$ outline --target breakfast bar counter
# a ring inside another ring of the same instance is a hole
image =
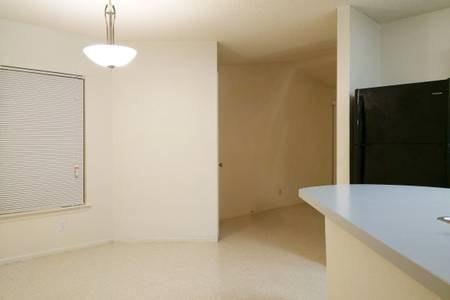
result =
[[[450,189],[406,186],[370,185],[334,185],[299,189],[299,196],[325,216],[326,228],[327,282],[328,295],[330,300],[353,299],[446,299],[450,299],[450,224],[437,220],[438,217],[450,215]]]

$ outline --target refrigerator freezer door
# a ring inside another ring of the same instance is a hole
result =
[[[359,110],[358,118],[361,126],[358,130],[360,134],[356,135],[357,138],[353,141],[354,144],[417,143],[446,143],[447,139],[447,131],[448,123],[447,119],[448,111],[448,80],[443,81],[438,81],[404,85],[391,86],[359,90],[357,94],[359,105]]]

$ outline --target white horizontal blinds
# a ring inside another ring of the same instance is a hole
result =
[[[80,205],[84,203],[83,190],[83,134],[83,103],[84,86],[82,78],[51,75],[47,73],[33,73],[8,69],[0,69],[0,214],[38,210]]]

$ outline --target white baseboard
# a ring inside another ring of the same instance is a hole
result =
[[[222,217],[220,218],[220,222],[234,219],[247,216],[260,214],[263,213],[275,210],[280,209],[296,206],[307,203],[301,199],[298,200],[298,201],[294,203],[290,203],[272,206],[270,206],[258,209],[254,209],[253,213],[249,213],[248,211],[243,212],[239,212],[231,215]]]
[[[26,261],[31,259],[68,252],[79,250],[83,249],[102,245],[110,243],[137,243],[160,242],[217,242],[218,238],[214,236],[198,237],[181,237],[155,237],[143,239],[126,239],[104,240],[92,242],[87,243],[74,246],[59,248],[38,252],[16,256],[12,257],[0,258],[0,266],[16,262]]]
[[[0,265],[10,264],[11,263],[29,260],[35,258],[46,256],[68,252],[96,246],[107,244],[113,242],[112,240],[102,240],[100,241],[96,241],[68,247],[59,248],[38,252],[27,254],[12,257],[0,258]]]
[[[114,242],[130,243],[134,243],[159,242],[217,242],[219,237],[215,236],[197,237],[192,237],[180,236],[178,237],[150,237],[142,239],[137,238],[135,239],[131,238],[131,239],[124,238],[126,239],[119,238],[114,240]]]

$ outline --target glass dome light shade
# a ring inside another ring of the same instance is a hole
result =
[[[111,68],[124,66],[130,63],[134,59],[137,54],[136,50],[132,48],[120,45],[112,44],[98,44],[94,45],[88,46],[83,49],[84,54],[93,62],[103,67],[107,67]]]

